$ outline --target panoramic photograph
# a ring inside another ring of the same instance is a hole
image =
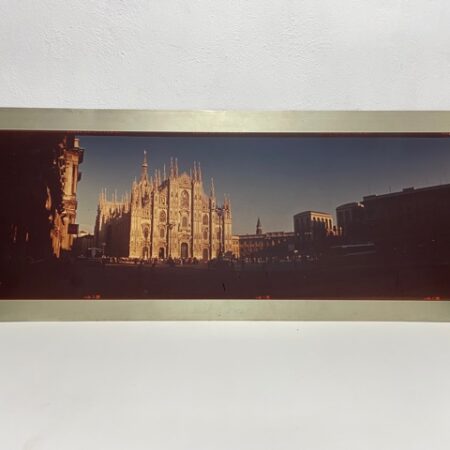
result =
[[[248,299],[294,299],[450,300],[450,141],[447,137],[301,136],[154,136],[84,135],[50,132],[5,132],[0,135],[2,206],[0,213],[0,299]]]

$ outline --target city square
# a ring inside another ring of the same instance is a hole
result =
[[[5,195],[1,224],[1,261],[0,298],[49,299],[273,299],[389,299],[450,300],[450,188],[445,173],[448,152],[444,141],[429,140],[430,153],[424,154],[416,141],[324,140],[243,139],[197,138],[174,139],[164,138],[93,137],[70,134],[14,135],[2,136],[2,155],[6,175],[2,180]],[[375,167],[374,174],[361,173],[370,159]],[[370,150],[360,151],[361,146],[372,142]],[[329,166],[333,148],[338,153]],[[398,187],[421,181],[418,186]],[[171,156],[174,146],[181,149]]]

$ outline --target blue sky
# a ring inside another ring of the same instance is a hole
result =
[[[334,137],[138,137],[80,136],[80,145],[85,148],[84,162],[80,167],[83,174],[78,187],[78,221],[81,230],[93,231],[99,191],[106,187],[109,196],[116,188],[119,196],[130,189],[134,176],[139,177],[144,150],[147,150],[150,175],[156,167],[162,171],[164,162],[168,171],[170,157],[177,157],[180,171],[188,171],[195,161],[201,161],[205,190],[209,193],[209,179],[214,178],[217,199],[221,203],[224,192],[231,197],[233,217],[233,233],[254,233],[257,217],[261,218],[264,231],[293,231],[293,214],[306,210],[328,211],[334,215],[336,206],[347,202],[361,200],[363,196],[397,191],[409,186],[420,187],[450,182],[450,138]]]

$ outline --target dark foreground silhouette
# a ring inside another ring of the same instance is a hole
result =
[[[446,263],[422,265],[418,263],[412,264],[385,264],[359,266],[319,265],[301,266],[261,264],[236,265],[232,267],[212,267],[205,264],[179,266],[135,264],[103,264],[86,260],[60,264],[32,264],[20,271],[11,271],[0,286],[0,298],[35,299],[229,299],[431,299],[443,300],[450,299],[450,265]]]

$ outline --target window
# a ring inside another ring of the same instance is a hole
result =
[[[189,194],[185,189],[181,194],[181,207],[184,208],[188,209],[189,207]]]
[[[209,219],[208,221],[208,216],[206,213],[203,217],[203,225],[208,225]]]
[[[74,194],[76,193],[77,173],[77,169],[76,165],[73,165],[72,168],[72,182],[71,193]]]
[[[163,226],[160,230],[160,237],[163,238],[165,237],[165,229]]]
[[[204,240],[208,239],[208,229],[205,229],[203,232],[203,239],[206,239]]]
[[[160,214],[159,218],[161,223],[165,223],[166,221],[166,214],[164,210],[163,209],[160,213]]]
[[[188,226],[188,218],[185,216],[183,216],[182,219],[182,226],[183,228],[187,228]]]

